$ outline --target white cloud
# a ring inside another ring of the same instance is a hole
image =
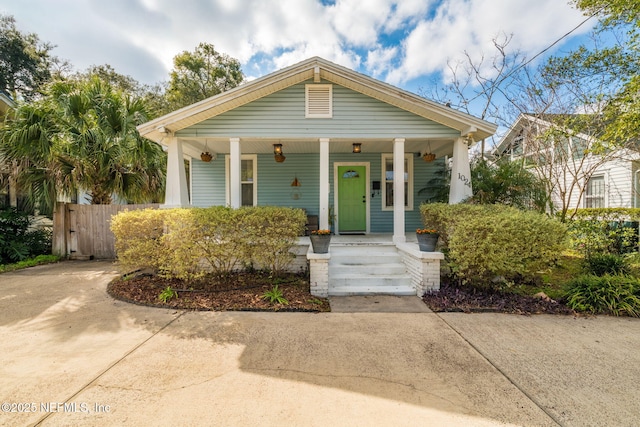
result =
[[[69,60],[79,70],[91,65],[107,63],[143,82],[152,83],[167,78],[174,56],[183,50],[193,50],[199,42],[213,43],[219,51],[239,59],[248,75],[257,76],[317,55],[351,68],[359,69],[397,85],[425,77],[430,73],[446,71],[448,60],[458,61],[465,51],[475,57],[492,52],[492,38],[501,33],[515,34],[510,47],[520,49],[529,55],[536,53],[576,25],[583,17],[563,1],[553,0],[380,0],[339,0],[325,7],[319,0],[193,0],[186,2],[171,0],[112,0],[104,2],[89,2],[78,0],[0,0],[0,13],[14,14],[19,28],[39,34],[41,39],[59,46],[53,53]]]
[[[503,34],[514,36],[508,47],[514,51],[521,51],[529,58],[559,38],[584,19],[580,12],[557,0],[540,0],[533,2],[526,0],[451,0],[441,4],[432,20],[421,20],[402,43],[403,56],[401,65],[389,73],[387,80],[393,84],[401,84],[409,80],[434,72],[442,72],[445,76],[449,75],[447,67],[448,62],[453,64],[463,61],[466,51],[474,61],[494,54],[493,44],[492,40]],[[580,31],[587,31],[588,26]]]

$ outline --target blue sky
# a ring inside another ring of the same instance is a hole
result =
[[[0,13],[14,15],[21,31],[36,32],[41,39],[56,45],[55,54],[70,61],[76,69],[83,70],[94,64],[111,64],[119,73],[128,74],[144,84],[167,80],[173,57],[183,50],[193,50],[199,42],[211,42],[220,51],[239,59],[248,78],[254,78],[316,55],[413,92],[425,91],[434,79],[442,81],[449,77],[448,65],[461,60],[466,52],[474,59],[493,54],[491,39],[502,34],[514,35],[509,47],[531,57],[564,35],[585,18],[564,0],[226,0],[0,0]],[[596,22],[592,21],[582,27],[548,53],[559,53],[578,43]]]

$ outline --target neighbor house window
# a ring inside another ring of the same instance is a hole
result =
[[[241,155],[241,206],[257,206],[257,155]],[[229,156],[226,156],[226,167],[227,195],[226,200],[227,204],[230,204],[230,160]]]
[[[393,154],[382,154],[382,181],[384,184],[382,187],[382,210],[392,210],[395,202],[393,188],[394,173],[393,168]],[[405,154],[404,165],[404,182],[405,190],[404,205],[407,210],[413,210],[413,158],[411,154]]]
[[[305,118],[332,118],[332,84],[307,84],[305,87]]]
[[[591,177],[588,182],[585,193],[585,208],[605,208],[605,177],[602,175]]]

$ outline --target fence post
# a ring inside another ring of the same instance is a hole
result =
[[[53,214],[53,224],[52,247],[52,254],[62,257],[67,257],[67,248],[68,224],[66,220],[66,206],[64,202],[56,202]]]

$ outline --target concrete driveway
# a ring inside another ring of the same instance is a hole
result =
[[[105,293],[107,283],[118,274],[109,262],[64,262],[0,275],[0,425],[208,425],[350,425],[478,425],[638,425],[640,421],[640,321],[633,319],[451,314],[438,315],[427,312],[386,313],[352,312],[317,314],[295,313],[237,313],[187,312],[140,307],[113,300]]]

